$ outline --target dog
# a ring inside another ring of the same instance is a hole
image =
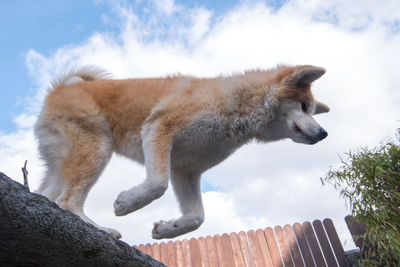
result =
[[[35,134],[38,140],[40,154],[47,166],[47,171],[38,191],[61,207],[78,215],[85,221],[96,226],[117,238],[122,236],[114,229],[98,226],[84,214],[83,207],[87,194],[101,174],[113,152],[145,165],[147,177],[143,183],[119,194],[114,204],[114,211],[117,216],[125,215],[142,208],[163,195],[170,180],[180,205],[182,216],[177,219],[154,223],[152,234],[153,239],[172,238],[197,229],[204,222],[204,211],[201,198],[200,179],[202,173],[225,159],[237,149],[252,140],[267,142],[288,138],[298,143],[314,144],[327,137],[327,132],[314,120],[313,115],[328,112],[328,106],[314,99],[311,90],[311,84],[325,73],[324,68],[308,65],[290,66],[280,65],[273,69],[249,71],[228,76],[201,78],[179,75],[160,78],[145,78],[112,80],[102,71],[94,67],[75,68],[53,82],[35,126]]]

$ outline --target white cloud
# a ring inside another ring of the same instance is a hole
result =
[[[155,8],[159,13],[161,16],[164,15],[170,16],[181,9],[183,8],[174,2],[174,0],[167,0],[161,1],[153,0],[151,1]]]
[[[33,49],[27,54],[26,62],[38,92],[29,111],[15,119],[22,127],[15,133],[8,135],[0,134],[0,161],[4,167],[2,171],[15,178],[21,177],[20,169],[25,159],[29,160],[31,184],[36,188],[43,171],[36,150],[36,145],[32,132],[32,117],[38,111],[52,77],[72,65],[97,65],[113,73],[117,78],[155,76],[178,72],[206,76],[245,70],[251,68],[269,68],[279,63],[320,65],[327,69],[327,74],[315,83],[315,97],[331,106],[331,112],[316,118],[329,131],[329,138],[314,146],[300,145],[287,141],[270,144],[252,144],[241,149],[226,161],[204,174],[205,181],[223,192],[210,191],[203,194],[207,218],[201,228],[187,237],[242,230],[327,217],[332,217],[343,239],[348,238],[343,220],[345,214],[344,201],[338,199],[338,193],[327,187],[322,187],[319,178],[339,161],[338,155],[358,146],[374,145],[395,131],[400,114],[398,109],[400,80],[396,65],[399,60],[400,34],[394,30],[399,21],[400,7],[397,1],[367,1],[311,0],[306,1],[288,1],[281,9],[273,10],[264,4],[245,1],[223,15],[218,16],[203,8],[190,9],[170,1],[154,1],[157,12],[151,13],[148,9],[144,20],[131,7],[113,2],[113,12],[104,15],[105,21],[120,26],[120,33],[95,33],[85,43],[61,47],[52,55],[45,57]],[[88,214],[100,224],[121,230],[124,239],[131,244],[151,242],[152,221],[180,216],[178,206],[171,190],[159,200],[131,215],[120,217],[113,216],[112,204],[118,193],[139,183],[145,176],[144,168],[127,160],[114,157],[90,195],[86,207]]]

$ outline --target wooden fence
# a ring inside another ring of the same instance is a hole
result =
[[[296,223],[292,225],[277,226],[273,229],[269,227],[263,230],[243,232],[203,237],[197,239],[193,238],[189,240],[185,239],[181,241],[156,243],[136,246],[136,248],[171,267],[188,267],[192,266],[199,267],[215,266],[224,267],[242,266],[251,267],[270,267],[283,266],[287,267],[310,266],[322,267],[327,266],[347,266],[344,259],[344,251],[331,219],[324,219],[322,223],[319,219],[312,222]]]

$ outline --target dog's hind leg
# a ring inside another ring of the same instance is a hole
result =
[[[65,186],[59,170],[58,166],[48,166],[45,177],[36,193],[42,194],[48,198],[52,201],[56,201],[56,200],[60,195],[62,191],[64,186]]]
[[[99,177],[111,156],[112,150],[112,143],[107,137],[94,134],[84,130],[70,127],[70,135],[73,135],[73,141],[69,152],[66,156],[61,165],[61,170],[65,185],[61,194],[57,200],[59,206],[74,213],[79,216],[85,221],[109,233],[113,236],[117,238],[121,237],[120,233],[113,229],[99,226],[86,216],[83,209],[85,201],[89,191]]]
[[[65,157],[68,150],[68,141],[64,132],[62,131],[57,123],[53,121],[50,122],[41,118],[40,117],[35,128],[35,134],[39,142],[39,152],[47,168],[45,176],[36,192],[47,197],[52,201],[55,201],[61,193],[65,184],[62,178],[60,166],[63,159]]]
[[[84,202],[90,189],[100,175],[111,155],[112,151],[112,145],[106,133],[99,130],[94,127],[84,127],[80,127],[79,124],[69,120],[67,122],[60,120],[45,120],[40,117],[35,129],[35,133],[39,142],[39,149],[41,156],[46,163],[47,169],[46,175],[37,192],[48,197],[49,199],[57,202],[60,207],[70,211],[79,216],[85,221],[105,231],[118,238],[121,235],[115,230],[98,226],[84,214],[83,208]]]
[[[181,217],[177,219],[168,221],[162,221],[155,223],[152,233],[152,237],[156,239],[168,238],[172,238],[186,233],[195,230],[200,227],[204,220],[204,211],[201,197],[200,182],[200,175],[196,175],[188,173],[178,172],[173,172],[171,179],[173,187],[179,202],[182,213]]]

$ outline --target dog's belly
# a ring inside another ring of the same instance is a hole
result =
[[[199,128],[196,124],[196,127],[189,127],[183,130],[176,138],[173,143],[171,153],[171,168],[177,170],[192,172],[200,174],[208,169],[213,167],[221,162],[234,152],[238,148],[245,142],[240,142],[231,140],[224,134],[226,131],[220,128],[210,127],[207,124],[205,127],[201,127],[203,131],[198,131]],[[131,159],[141,164],[145,164],[142,142],[140,134],[135,133],[131,133],[126,135],[120,142],[116,143],[115,151],[116,153]]]
[[[225,159],[236,150],[236,149],[228,145],[219,143],[219,144],[212,143],[208,144],[191,144],[187,142],[175,142],[171,154],[171,162],[172,168],[194,172],[201,173],[218,164]],[[141,164],[144,164],[144,156],[142,146],[141,138],[132,138],[130,142],[117,148],[116,153],[131,159]]]
[[[126,137],[124,141],[117,144],[115,150],[116,153],[120,155],[124,156],[141,164],[144,164],[144,155],[142,147],[142,141],[140,135],[136,134],[137,135],[131,135],[128,137]]]
[[[206,144],[191,143],[185,142],[175,142],[172,150],[171,157],[171,162],[172,168],[200,174],[210,168],[220,163],[235,151],[237,147],[221,142],[214,142]]]

